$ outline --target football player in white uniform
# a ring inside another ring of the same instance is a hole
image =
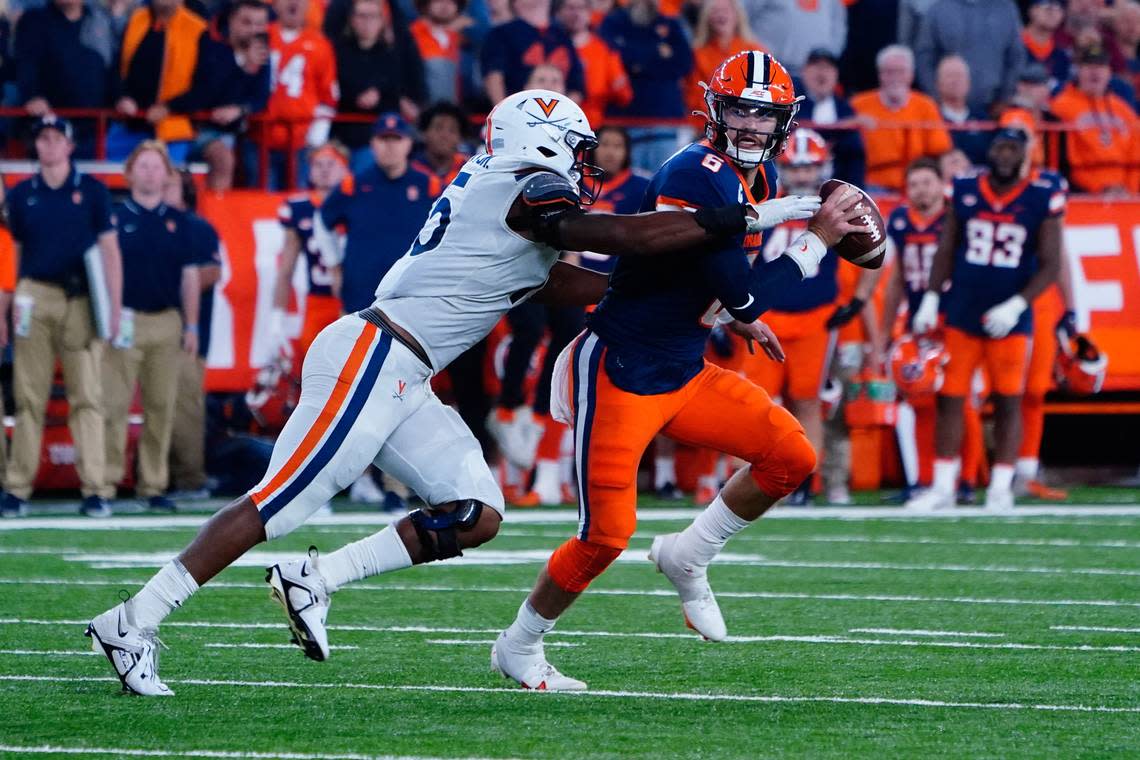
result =
[[[487,334],[508,309],[529,297],[553,304],[593,304],[604,294],[606,277],[558,261],[560,249],[589,250],[618,255],[655,255],[707,247],[718,240],[794,218],[808,218],[819,206],[819,198],[791,198],[754,206],[745,204],[698,212],[672,211],[626,216],[581,213],[582,196],[592,197],[601,174],[582,160],[597,141],[581,109],[562,94],[531,89],[505,98],[487,118],[486,154],[471,158],[435,204],[417,240],[380,282],[373,307],[344,317],[320,332],[304,362],[301,398],[275,445],[268,471],[258,486],[211,517],[191,543],[132,598],[94,618],[87,629],[95,650],[107,656],[127,691],[144,695],[171,695],[157,672],[156,630],[161,621],[199,588],[255,545],[289,533],[372,464],[410,486],[428,504],[367,538],[318,559],[314,548],[306,558],[269,567],[266,579],[284,609],[296,643],[314,660],[326,660],[329,650],[325,623],[331,594],[351,581],[425,562],[452,558],[495,537],[504,509],[502,496],[469,429],[431,392],[430,377]]]

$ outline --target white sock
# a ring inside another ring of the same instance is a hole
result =
[[[946,494],[955,494],[960,466],[960,458],[953,459],[935,459],[934,470],[933,489]]]
[[[998,492],[1005,492],[1011,490],[1014,473],[1014,467],[1009,464],[999,464],[994,465],[991,472],[989,491]]]
[[[668,484],[676,484],[675,460],[673,456],[659,456],[655,458],[655,470],[654,485],[655,489],[659,489]]]
[[[1016,476],[1019,481],[1029,481],[1037,479],[1039,468],[1039,459],[1035,457],[1024,457],[1016,459],[1015,472]]]
[[[719,493],[706,509],[700,513],[690,526],[680,533],[677,539],[676,547],[683,557],[698,566],[707,566],[724,546],[729,538],[747,527],[750,523],[732,512]]]
[[[556,619],[548,619],[539,614],[531,605],[528,600],[524,600],[519,609],[516,619],[506,631],[506,636],[514,642],[527,647],[536,647],[540,645],[545,634],[552,630],[556,623]]]
[[[155,629],[174,609],[182,606],[199,588],[198,584],[178,560],[172,560],[160,569],[127,604],[127,609],[136,626],[145,629]]]
[[[318,563],[319,572],[325,581],[328,592],[332,593],[348,583],[372,576],[409,567],[413,565],[410,556],[393,523],[380,532],[348,545],[320,559]]]

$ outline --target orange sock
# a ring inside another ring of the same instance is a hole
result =
[[[560,456],[562,439],[565,428],[562,424],[557,422],[549,415],[544,415],[538,418],[544,426],[544,433],[537,450],[537,460],[558,460]]]
[[[1028,394],[1023,397],[1021,406],[1022,428],[1022,435],[1019,453],[1020,458],[1038,459],[1043,432],[1045,414],[1044,405],[1045,400],[1043,395]]]
[[[970,485],[976,485],[979,481],[980,470],[984,467],[984,445],[981,416],[980,411],[967,403],[964,413],[964,431],[961,452],[961,468],[960,479]]]
[[[622,550],[600,544],[582,541],[575,536],[563,544],[552,554],[548,562],[547,570],[550,576],[559,587],[570,593],[581,593],[597,577],[621,554]]]
[[[933,464],[936,457],[935,446],[935,429],[937,413],[936,407],[932,404],[915,405],[915,435],[918,454],[918,483],[925,485],[933,482]]]

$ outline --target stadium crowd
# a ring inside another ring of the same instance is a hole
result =
[[[14,343],[13,381],[16,422],[4,477],[3,513],[17,515],[32,492],[55,359],[61,361],[85,514],[105,515],[127,468],[127,421],[134,383],[140,382],[143,419],[134,489],[152,508],[173,509],[169,489],[197,492],[220,479],[238,491],[253,483],[234,472],[268,457],[264,444],[239,434],[249,429],[246,397],[208,398],[201,390],[220,255],[217,234],[194,211],[195,184],[179,169],[189,161],[205,162],[207,189],[312,190],[303,202],[287,202],[280,217],[288,240],[275,293],[272,340],[291,354],[284,314],[293,267],[304,258],[309,287],[299,351],[335,316],[367,307],[377,282],[413,241],[436,198],[478,143],[478,117],[504,96],[530,86],[556,90],[580,102],[601,139],[594,159],[609,175],[598,209],[637,212],[649,173],[702,129],[700,84],[723,59],[741,50],[768,50],[789,69],[805,99],[798,120],[815,130],[788,153],[787,165],[819,168],[804,187],[831,175],[881,193],[904,192],[916,160],[932,159],[943,180],[982,162],[994,129],[1015,123],[1035,134],[1033,163],[1063,172],[1074,191],[1116,197],[1140,193],[1140,58],[1140,3],[1136,0],[634,0],[616,4],[607,0],[170,0],[12,0],[0,14],[2,104],[12,110],[4,133],[7,155],[35,157],[40,172],[9,190],[7,224],[20,251],[18,271],[0,278],[0,348]],[[583,325],[584,312],[524,304],[509,316],[509,341],[478,346],[451,366],[443,387],[486,448],[503,452],[503,486],[517,503],[561,502],[571,485],[563,428],[550,420],[547,406],[553,359]],[[880,327],[862,311],[875,282],[834,282],[812,296],[822,336],[861,317],[860,347],[847,369],[883,363]],[[72,161],[97,157],[123,162],[128,195],[113,206],[106,187],[74,169]],[[672,450],[664,440],[657,449],[654,489],[675,497],[679,478]],[[355,494],[400,508],[405,491],[366,472]],[[95,269],[103,272],[107,324],[98,324],[87,301]],[[700,461],[698,500],[716,488],[718,464]],[[583,252],[568,255],[587,266],[608,272],[606,258]],[[823,404],[813,393],[801,413],[819,419]],[[835,502],[847,499],[842,474],[828,488]],[[712,347],[726,357],[739,350],[726,342]]]

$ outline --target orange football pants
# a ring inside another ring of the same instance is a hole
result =
[[[947,325],[945,329],[945,346],[949,355],[949,360],[945,368],[945,378],[940,392],[943,396],[969,396],[975,370],[980,366],[984,367],[993,392],[1006,396],[1019,396],[1024,392],[1029,356],[1030,338],[1024,335],[1011,335],[998,339],[973,335]]]
[[[751,463],[751,475],[763,493],[777,499],[793,491],[815,468],[815,454],[796,418],[774,403],[763,389],[735,373],[709,364],[679,390],[655,395],[637,395],[614,386],[605,369],[605,347],[594,334],[586,332],[573,343],[570,396],[573,410],[577,473],[580,486],[578,539],[623,550],[636,527],[637,469],[646,448],[659,432],[682,444],[712,448]]]

